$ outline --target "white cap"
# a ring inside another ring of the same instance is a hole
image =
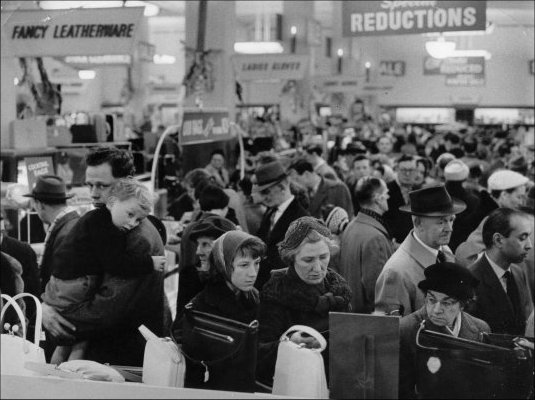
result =
[[[469,169],[467,165],[463,161],[459,159],[454,159],[447,164],[444,170],[444,176],[446,181],[462,181],[466,180],[469,174]]]
[[[488,179],[487,187],[489,191],[495,190],[499,190],[499,191],[511,189],[527,184],[530,180],[528,178],[514,171],[503,169],[505,170],[499,170],[493,173]]]

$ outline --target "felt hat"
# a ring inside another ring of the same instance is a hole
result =
[[[469,169],[467,165],[463,161],[459,159],[454,159],[448,163],[444,169],[444,176],[446,181],[463,181],[467,179],[469,174]]]
[[[444,262],[442,263],[437,263],[427,267],[424,271],[425,279],[418,283],[418,287],[423,291],[433,290],[447,295],[457,300],[464,301],[468,300],[474,297],[474,290],[480,282],[476,279],[468,269],[458,264],[450,262]]]
[[[496,190],[502,191],[515,188],[526,184],[529,180],[528,178],[517,172],[505,169],[493,172],[488,179],[487,184],[489,191]]]
[[[227,219],[219,216],[210,216],[206,218],[194,223],[190,232],[189,239],[193,241],[197,240],[200,237],[207,237],[215,239],[219,238],[220,236],[229,231],[237,229],[234,223]]]
[[[409,193],[410,203],[409,205],[400,206],[398,210],[415,215],[434,217],[438,217],[457,214],[460,213],[466,209],[466,204],[462,201],[451,197],[442,183],[441,185],[428,186],[418,190],[412,191]]]
[[[259,192],[277,184],[287,177],[286,171],[280,161],[277,160],[258,166],[255,172],[255,177],[256,181],[253,187],[253,192]]]
[[[31,192],[22,196],[26,197],[30,197],[39,200],[65,200],[73,197],[73,194],[66,195],[66,185],[62,178],[58,176],[54,175],[48,175],[44,175],[38,176],[35,184]]]

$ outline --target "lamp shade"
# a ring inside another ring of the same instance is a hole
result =
[[[441,59],[449,57],[455,50],[456,46],[456,43],[451,41],[446,41],[441,37],[434,41],[429,41],[425,43],[425,47],[428,54],[434,58]]]

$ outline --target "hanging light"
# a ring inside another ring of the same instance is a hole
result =
[[[428,54],[434,58],[441,59],[449,57],[456,47],[456,43],[451,41],[445,41],[444,37],[440,37],[435,41],[429,41],[425,43],[425,47]]]

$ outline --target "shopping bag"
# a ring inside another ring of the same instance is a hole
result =
[[[2,374],[34,376],[39,374],[26,369],[24,365],[26,361],[41,363],[45,363],[45,357],[44,350],[38,346],[41,337],[42,323],[42,313],[41,304],[36,297],[28,293],[21,293],[13,297],[3,294],[1,296],[5,303],[1,311],[0,318],[0,326],[4,327],[4,319],[6,311],[9,307],[13,307],[20,321],[22,329],[22,336],[15,335],[14,329],[8,330],[8,333],[1,335],[1,368]],[[26,319],[20,307],[17,303],[17,300],[24,297],[32,297],[36,305],[36,319],[34,337],[33,343],[27,339],[27,328]]]
[[[317,331],[311,327],[300,325],[295,325],[290,328],[282,335],[279,343],[276,363],[274,377],[272,394],[277,395],[295,396],[302,398],[321,398],[325,399],[329,398],[329,393],[327,385],[324,362],[321,352],[325,349],[327,344],[325,338]],[[303,332],[312,336],[320,343],[320,349],[310,349],[297,344],[291,341],[288,334],[296,331]],[[303,373],[303,369],[306,365],[306,374]]]
[[[185,387],[194,388],[248,392],[256,391],[255,377],[257,356],[258,330],[258,321],[254,320],[249,325],[244,323],[212,314],[194,310],[188,305],[185,310],[181,341],[182,345],[182,351],[186,359]]]
[[[185,369],[185,360],[178,345],[170,338],[160,338],[143,325],[138,328],[147,341],[144,354],[142,382],[149,385],[175,387],[184,387]]]

